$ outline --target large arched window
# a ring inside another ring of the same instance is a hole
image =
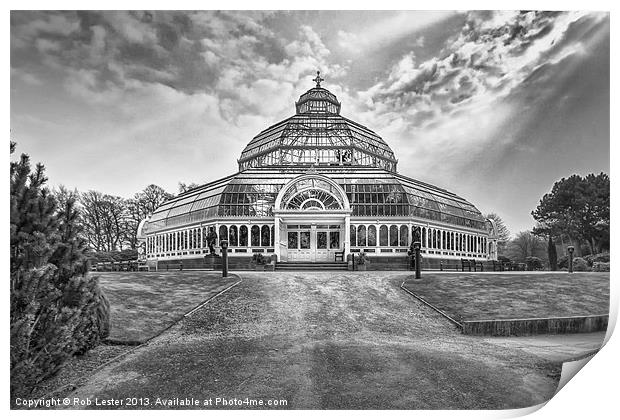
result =
[[[356,234],[357,230],[355,225],[351,225],[350,228],[350,246],[356,246],[356,239],[357,235]]]
[[[407,225],[401,225],[400,230],[400,241],[399,245],[401,246],[405,246],[409,245],[408,229]]]
[[[220,241],[227,240],[228,240],[228,230],[226,226],[225,225],[221,225],[219,228],[219,239]],[[217,245],[219,245],[219,241],[218,243]]]
[[[380,246],[388,246],[389,242],[388,233],[388,227],[385,225],[381,225],[380,228],[379,240]]]
[[[399,245],[399,240],[398,236],[399,230],[397,225],[391,225],[390,228],[390,246],[394,247]]]
[[[269,226],[265,225],[263,225],[261,229],[261,246],[265,247],[270,246],[270,230]]]
[[[311,211],[338,210],[348,208],[348,202],[343,190],[334,182],[328,178],[320,175],[305,175],[297,178],[283,188],[277,200],[277,203],[280,209],[290,210]]]
[[[260,246],[260,229],[258,225],[253,225],[251,229],[251,246]]]
[[[229,228],[229,246],[234,247],[238,246],[238,234],[237,226],[233,225],[232,224]]]
[[[357,229],[357,246],[362,246],[362,247],[366,246],[366,228],[364,225],[360,225]]]
[[[426,248],[427,246],[427,233],[426,228],[422,228],[422,247]]]
[[[242,247],[247,247],[248,245],[248,230],[247,226],[243,225],[239,227],[239,246]]]
[[[374,225],[370,225],[367,232],[368,236],[368,245],[369,247],[373,247],[377,246],[377,241],[376,228]]]
[[[325,210],[329,209],[332,210],[341,209],[342,205],[334,195],[321,189],[311,188],[295,193],[285,204],[285,209],[294,210]]]

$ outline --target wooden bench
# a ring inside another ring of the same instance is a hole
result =
[[[172,269],[176,268],[181,271],[183,270],[183,264],[182,262],[178,263],[171,263],[165,262],[164,264],[163,262],[166,271],[167,271],[172,268]]]
[[[451,263],[442,261],[440,261],[440,271],[442,271],[445,269],[453,269],[458,271],[460,267],[459,266],[457,262]]]
[[[471,272],[473,267],[474,272],[480,271],[480,272],[484,271],[483,261],[477,261],[473,259],[461,259],[461,271],[465,271],[465,267],[466,268]]]
[[[341,251],[335,251],[334,256],[334,260],[335,262],[338,261],[339,258],[341,262],[344,262],[344,250]]]

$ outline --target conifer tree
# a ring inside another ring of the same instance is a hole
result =
[[[84,256],[85,246],[77,234],[80,229],[73,200],[67,202],[63,209],[57,209],[57,203],[50,191],[45,187],[46,179],[43,165],[37,164],[33,172],[28,155],[22,155],[18,162],[10,162],[10,339],[11,395],[25,397],[31,392],[37,383],[57,372],[64,362],[74,354],[92,348],[109,330],[109,305],[99,287],[97,279],[87,276],[88,266]],[[11,142],[11,153],[16,146]]]

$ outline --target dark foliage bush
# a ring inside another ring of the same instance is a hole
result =
[[[366,254],[367,253],[361,252],[355,256],[355,261],[356,265],[361,265],[366,264],[369,260]]]
[[[528,271],[541,270],[543,269],[543,264],[541,259],[537,257],[531,256],[530,257],[526,257],[526,266]]]
[[[22,155],[20,162],[11,162],[10,179],[10,377],[11,396],[27,397],[39,382],[56,373],[68,358],[91,348],[109,332],[109,304],[99,287],[98,280],[89,276],[87,272],[86,246],[80,235],[79,216],[73,200],[66,200],[61,208],[45,186],[44,166],[38,165],[32,172],[28,156]]]
[[[581,272],[590,271],[590,267],[585,259],[580,257],[575,257],[573,260],[573,271],[577,272]]]
[[[610,254],[608,253],[600,253],[602,254],[597,254],[593,256],[593,260],[592,258],[593,263],[598,262],[605,263],[609,263],[610,261]]]
[[[610,270],[610,263],[600,262],[594,262],[593,266],[592,271],[599,272],[609,272]]]
[[[568,267],[568,256],[563,256],[558,259],[558,268],[563,269],[567,269]]]
[[[498,257],[498,261],[503,263],[506,262],[511,262],[510,258],[507,257],[502,255],[499,255]]]
[[[253,255],[252,260],[255,264],[259,265],[263,265],[269,262],[267,260],[262,253],[256,253],[254,254]]]

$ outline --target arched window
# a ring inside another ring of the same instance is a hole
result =
[[[242,247],[247,247],[248,243],[248,230],[247,226],[243,225],[239,228],[240,235],[239,233],[239,246]]]
[[[398,246],[399,244],[399,240],[398,236],[399,230],[397,225],[391,225],[390,228],[390,246]]]
[[[202,242],[201,246],[202,248],[206,248],[207,246],[206,242],[207,242],[206,238],[207,234],[206,227],[203,227],[202,230]]]
[[[369,247],[373,247],[377,246],[377,241],[376,228],[374,225],[370,225],[367,232],[368,236],[368,245]]]
[[[226,226],[225,225],[221,225],[219,228],[219,240],[216,246],[219,246],[219,243],[224,240],[228,240],[228,230]]]
[[[408,229],[407,225],[401,225],[400,230],[400,246],[408,246],[409,244]]]
[[[261,246],[266,247],[270,245],[270,230],[269,226],[265,225],[263,225],[261,229]]]
[[[270,244],[273,248],[274,244],[275,230],[275,226],[271,226]]]
[[[365,247],[366,245],[366,227],[363,225],[359,225],[357,229],[357,246],[360,246]]]
[[[442,231],[442,249],[447,249],[446,231]]]
[[[355,225],[350,225],[350,246],[356,246],[356,236],[357,229]]]
[[[380,227],[379,242],[380,246],[388,246],[389,242],[388,233],[388,229],[386,225],[381,225]]]
[[[426,248],[427,246],[427,241],[426,228],[422,228],[422,247]]]
[[[253,225],[251,229],[251,246],[260,246],[260,229],[258,225]]]
[[[238,230],[237,226],[233,225],[232,224],[229,228],[229,246],[234,247],[238,246]]]

